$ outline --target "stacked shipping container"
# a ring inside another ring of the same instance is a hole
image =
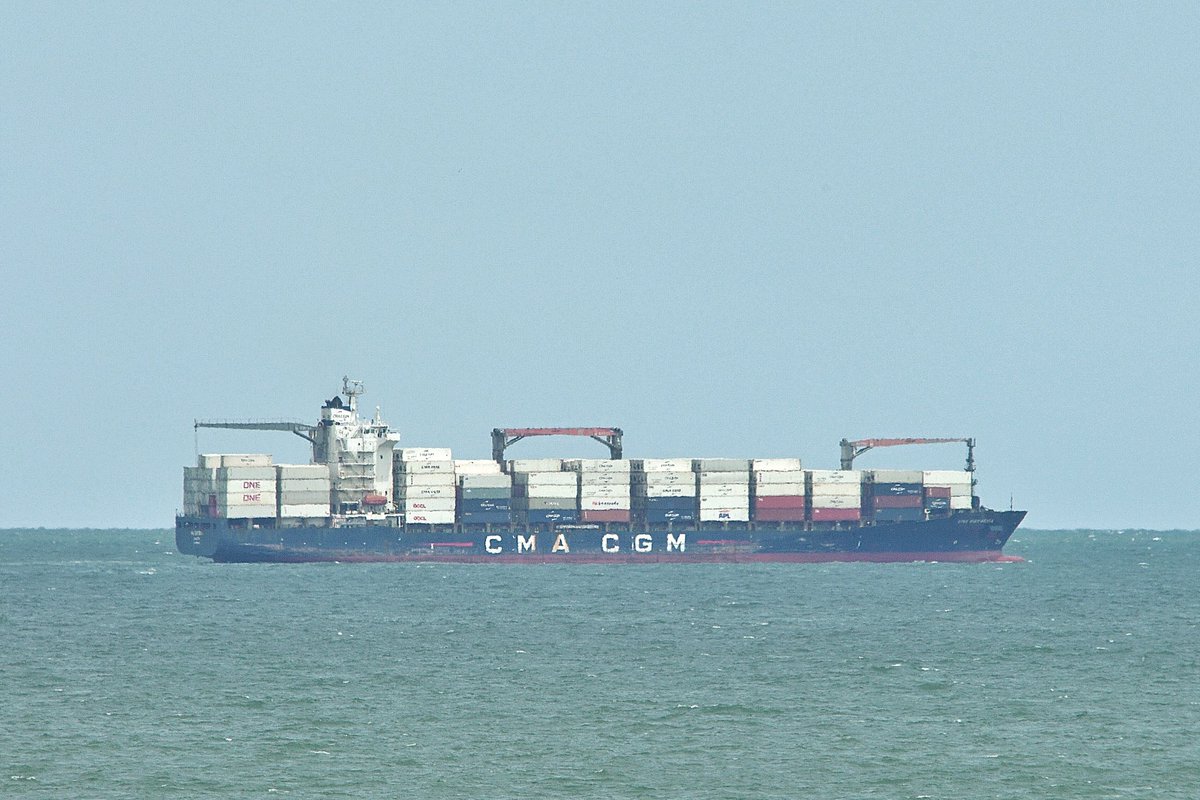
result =
[[[207,516],[235,519],[270,518],[276,516],[277,495],[276,472],[269,454],[204,454],[199,456],[197,467],[185,468],[185,491],[184,506],[192,513]]]
[[[743,522],[749,521],[750,495],[750,461],[742,459],[706,458],[693,460],[693,470],[696,474],[700,521]]]
[[[575,472],[563,472],[560,459],[526,459],[509,461],[509,472],[513,485],[513,518],[521,524],[570,523],[578,521],[579,474]]]
[[[756,459],[751,462],[751,480],[753,491],[753,516],[756,521],[770,522],[803,521],[806,517],[806,495],[805,476],[799,458],[776,458],[772,459]]]
[[[861,490],[862,472],[855,470],[808,470],[809,479],[808,492],[811,504],[810,519],[814,522],[830,522],[857,521],[861,519],[862,494]]]
[[[282,464],[275,467],[277,484],[278,516],[282,518],[322,518],[330,515],[331,487],[329,468],[325,465],[286,465]]]
[[[637,521],[655,525],[691,523],[697,519],[697,480],[689,459],[639,459],[631,461],[631,507],[633,516]]]
[[[512,511],[512,477],[503,473],[498,462],[487,460],[459,460],[454,462],[457,484],[457,510],[459,522],[466,525],[505,524],[510,522]]]
[[[947,470],[937,470],[922,472],[926,496],[927,506],[931,511],[958,510],[970,510],[973,506],[973,473],[965,471]],[[943,504],[942,500],[949,501]]]
[[[973,508],[973,473],[964,471],[856,470],[803,470],[799,459],[575,459],[528,459],[508,461],[506,472],[492,460],[453,460],[449,448],[406,448],[395,452],[393,489],[397,509],[407,524],[552,524],[582,522],[683,525],[698,522],[855,522],[865,518],[879,523],[915,521]],[[195,467],[185,468],[184,513],[235,519],[315,519],[329,516],[333,485],[328,465],[273,465],[270,454],[203,454]],[[365,510],[382,509],[388,498],[367,493],[357,497]]]
[[[394,463],[394,491],[397,510],[402,514],[406,524],[454,524],[456,515],[456,493],[455,466],[450,448],[404,448],[396,451]]]
[[[901,470],[874,470],[867,473],[863,511],[877,522],[892,522],[919,521],[925,518],[923,494],[923,476],[921,471]]]
[[[631,522],[631,463],[626,459],[577,459],[563,462],[564,469],[578,474],[578,505],[580,522],[603,522],[626,523]]]

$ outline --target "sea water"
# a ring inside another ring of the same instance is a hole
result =
[[[1019,531],[1006,552],[1028,559],[1020,564],[837,564],[572,566],[365,564],[221,565],[177,554],[167,531],[0,531],[0,797],[9,798],[405,798],[1196,798],[1200,788],[1200,532]]]

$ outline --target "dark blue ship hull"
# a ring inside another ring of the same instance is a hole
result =
[[[258,522],[204,517],[178,517],[175,525],[178,551],[223,562],[418,561],[484,563],[563,563],[899,561],[949,561],[982,562],[1020,559],[1004,556],[1001,550],[1025,515],[1024,511],[993,511],[982,509],[915,521],[879,522],[875,524],[763,523],[702,523],[695,525],[553,524],[525,527],[504,525],[454,526],[394,526],[379,524],[351,524],[349,519],[295,527],[275,527],[273,519]]]

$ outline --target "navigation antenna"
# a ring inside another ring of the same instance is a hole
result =
[[[365,390],[361,381],[351,380],[344,375],[342,392],[347,398],[349,407],[352,413],[357,411],[357,397],[365,392]]]

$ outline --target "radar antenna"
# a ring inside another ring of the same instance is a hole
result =
[[[357,408],[357,397],[366,392],[362,382],[357,380],[350,380],[347,376],[343,376],[343,384],[342,393],[346,395],[349,407],[352,412],[356,412]]]

